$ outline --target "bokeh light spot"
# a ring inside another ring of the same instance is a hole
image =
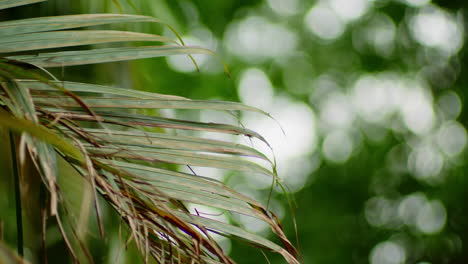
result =
[[[374,49],[376,53],[384,57],[390,56],[393,52],[396,33],[396,28],[395,24],[391,18],[384,14],[378,13],[370,21],[365,33],[365,37],[367,41]]]
[[[263,109],[270,106],[272,102],[274,93],[272,85],[267,75],[261,70],[257,68],[251,68],[246,70],[240,75],[240,79],[238,89],[239,96],[242,102],[248,105],[254,106]]]
[[[362,75],[355,83],[352,89],[352,101],[359,114],[365,121],[373,123],[380,123],[387,125],[385,120],[400,107],[405,98],[406,88],[402,84],[402,80],[390,73],[382,73],[377,75]]]
[[[419,7],[426,5],[429,3],[430,3],[431,0],[404,0],[406,3],[412,6]]]
[[[432,145],[427,143],[423,143],[415,148],[410,155],[408,160],[409,164],[408,166],[412,171],[417,179],[425,181],[429,183],[436,183],[440,178],[440,173],[444,164],[444,159],[440,152]]]
[[[314,152],[317,142],[316,119],[315,115],[311,108],[305,104],[284,96],[277,96],[270,106],[264,109],[267,111],[276,119],[277,123],[269,117],[253,113],[246,112],[242,118],[242,123],[246,126],[262,135],[268,141],[274,152],[278,166],[277,169],[281,178],[283,178],[288,185],[289,178],[296,191],[302,188],[307,179],[308,173],[304,173],[310,169],[316,168],[319,164],[305,162],[303,157]],[[241,143],[250,145],[253,143],[255,147],[264,153],[271,154],[269,147],[255,139],[247,141],[244,138]],[[269,187],[269,181],[257,186],[256,188],[264,187]],[[257,96],[257,101],[262,99]],[[284,128],[284,135],[281,129]],[[278,124],[282,125],[279,128]]]
[[[455,54],[463,46],[463,33],[462,26],[458,24],[456,18],[451,14],[438,8],[433,6],[421,9],[410,21],[410,27],[412,34],[417,41],[425,46],[434,47],[446,52],[450,55]]]
[[[311,8],[307,13],[304,19],[304,23],[309,30],[317,36],[325,40],[332,40],[337,38],[341,36],[345,29],[345,24],[331,8],[319,4]]]
[[[187,46],[197,46],[215,50],[217,45],[217,40],[209,30],[205,28],[200,28],[192,31],[189,36],[183,36],[184,42]],[[166,60],[169,66],[175,71],[187,73],[196,71],[195,65],[187,55],[175,55],[173,56],[167,56]],[[193,54],[192,56],[200,67],[204,66],[210,59],[210,56],[206,54]],[[219,65],[216,66],[219,68]]]
[[[329,95],[324,101],[321,107],[320,112],[321,122],[322,122],[332,127],[345,129],[350,128],[353,122],[354,118],[354,110],[352,105],[351,105],[347,96],[341,93],[336,92]]]
[[[325,158],[330,161],[336,163],[343,163],[347,161],[350,157],[352,153],[353,149],[353,142],[349,134],[344,131],[337,130],[331,132],[325,137],[322,148],[322,152]]]
[[[416,226],[418,216],[418,212],[427,202],[426,196],[422,193],[418,192],[417,193],[413,193],[403,198],[399,205],[398,210],[398,214],[401,219],[406,225],[411,226]]]
[[[450,157],[453,157],[459,154],[464,150],[467,143],[467,134],[465,128],[459,123],[455,121],[448,121],[441,127],[437,134],[437,142],[439,146],[444,153]]]
[[[364,211],[367,222],[371,225],[377,227],[390,227],[398,225],[396,215],[397,205],[394,201],[384,198],[386,197],[376,196],[378,197],[373,197],[366,202]]]
[[[461,100],[457,93],[453,91],[447,91],[439,97],[437,102],[440,109],[445,119],[449,120],[452,119],[456,119],[459,115],[460,114],[462,109],[462,105]]]
[[[429,133],[435,125],[435,116],[432,103],[432,98],[430,93],[421,87],[415,82],[411,82],[408,84],[408,88],[405,95],[405,99],[401,106],[401,112],[403,120],[406,126],[413,132],[420,135]]]
[[[276,119],[277,123],[269,117],[265,116],[260,116],[255,113],[245,113],[242,120],[245,125],[253,130],[258,132],[263,135],[270,144],[277,155],[278,164],[285,163],[280,161],[281,159],[286,160],[290,158],[310,153],[315,149],[316,143],[316,120],[315,115],[309,107],[303,103],[295,101],[288,97],[278,96],[270,106],[264,109]],[[257,147],[267,153],[269,152],[269,148],[262,145]],[[281,128],[285,129],[283,134]],[[282,125],[279,128],[278,124]]]
[[[446,211],[444,206],[439,200],[434,200],[427,203],[419,210],[417,220],[417,226],[420,231],[427,234],[433,234],[437,233],[441,231],[445,225],[446,219]]]
[[[231,23],[225,33],[225,44],[229,51],[246,61],[253,63],[258,63],[262,62],[266,59],[275,59],[290,54],[297,47],[297,36],[293,31],[284,25],[272,23],[265,18],[260,16],[250,16],[240,21]]]
[[[293,15],[299,12],[299,4],[300,6],[299,0],[290,0],[286,1],[282,0],[267,0],[267,2],[270,8],[277,13],[281,15],[285,15],[290,16],[288,15]]]
[[[330,4],[333,9],[340,17],[342,19],[345,21],[349,21],[357,19],[363,15],[367,11],[369,7],[370,1],[366,0],[330,0]]]
[[[406,258],[406,254],[405,250],[402,246],[397,243],[390,241],[386,241],[378,244],[373,248],[370,255],[369,260],[371,264],[400,264],[405,263]]]

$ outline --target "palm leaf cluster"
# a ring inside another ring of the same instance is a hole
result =
[[[46,68],[120,61],[182,54],[213,53],[203,48],[178,45],[176,41],[159,35],[107,30],[82,30],[77,28],[115,23],[133,23],[138,22],[161,23],[152,17],[115,14],[89,14],[34,18],[0,22],[0,53],[4,54],[0,60],[0,126],[16,132],[21,163],[25,161],[24,155],[30,156],[38,171],[47,190],[47,217],[55,218],[73,259],[77,261],[77,252],[69,241],[76,238],[75,231],[67,233],[62,226],[61,214],[63,205],[54,163],[58,157],[66,161],[92,186],[98,223],[100,217],[97,196],[102,196],[120,216],[131,232],[130,236],[146,260],[150,255],[160,263],[233,263],[212,237],[212,233],[238,238],[258,247],[277,252],[289,263],[298,263],[296,250],[286,237],[276,216],[263,205],[216,180],[175,170],[169,164],[200,166],[243,171],[247,173],[265,174],[276,179],[274,164],[263,154],[249,146],[228,142],[174,134],[162,133],[163,129],[202,131],[241,135],[263,139],[260,135],[241,126],[173,119],[161,116],[145,115],[134,109],[206,109],[224,111],[254,111],[266,114],[260,110],[234,102],[190,100],[186,98],[91,84],[62,81],[49,74]],[[229,223],[221,222],[187,209],[183,203],[199,204],[219,209],[231,214],[245,214],[266,222],[277,236],[281,245]],[[66,48],[87,45],[136,41],[172,43],[169,45],[130,46],[73,50],[39,53],[41,49]],[[0,9],[36,2],[32,0],[15,1],[3,0],[0,4]],[[252,157],[269,162],[270,166],[265,167],[243,157]]]

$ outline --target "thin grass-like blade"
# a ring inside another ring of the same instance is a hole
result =
[[[79,51],[71,51],[48,53],[44,53],[36,55],[27,55],[6,57],[9,59],[20,61],[43,67],[57,67],[79,65],[92,64],[110,62],[133,60],[139,59],[159,57],[172,55],[205,54],[214,54],[210,50],[198,47],[174,46],[145,46],[143,47],[134,47],[112,48],[98,49]]]
[[[12,103],[10,110],[16,117],[21,118],[25,118],[32,121],[37,122],[36,114],[34,104],[28,89],[26,89],[22,86],[18,86],[15,82],[5,82],[1,83],[1,87],[0,91],[3,90],[9,99]]]
[[[147,92],[113,87],[79,83],[67,82],[53,82],[59,85],[61,85],[68,90],[74,92],[83,92],[99,94],[103,94],[122,97],[122,96],[135,98],[136,99],[110,98],[106,97],[102,98],[85,97],[85,96],[80,97],[91,107],[102,108],[108,107],[111,108],[165,108],[190,109],[234,110],[257,112],[269,116],[269,114],[257,108],[235,102],[231,102],[210,100],[192,100],[182,97],[170,95],[166,95]],[[59,98],[35,96],[36,102],[42,102],[45,104],[53,104],[63,106],[78,106],[71,98],[63,97]],[[31,89],[42,91],[55,91],[57,90],[47,84],[35,81],[23,80],[19,80],[17,84],[24,85]]]
[[[160,94],[128,89],[106,86],[92,84],[71,82],[51,81],[51,83],[62,86],[66,89],[73,92],[81,92],[122,96],[145,99],[158,99],[181,100],[190,100],[180,96]],[[33,80],[15,80],[19,85],[23,85],[30,89],[41,91],[56,92],[57,89],[46,83]]]
[[[93,155],[111,157],[116,157],[148,161],[157,161],[169,163],[216,168],[227,169],[262,174],[274,177],[273,172],[253,162],[241,158],[225,155],[215,155],[203,154],[191,151],[182,150],[150,148],[137,146],[124,146],[123,148],[110,146],[105,146],[97,147],[87,146],[87,150]]]
[[[246,196],[239,193],[223,184],[223,183],[213,179],[186,173],[159,168],[152,167],[128,162],[104,159],[99,159],[100,162],[110,165],[116,168],[130,172],[131,176],[126,179],[135,179],[142,182],[146,181],[151,183],[159,181],[174,185],[175,186],[181,185],[182,186],[190,186],[197,190],[206,192],[239,200],[257,207],[262,207],[258,202]]]
[[[260,213],[248,203],[251,199],[241,195],[221,184],[217,184],[209,180],[195,176],[162,169],[122,162],[99,160],[130,173],[131,177],[128,177],[125,182],[130,186],[144,192],[148,195],[160,196],[160,191],[169,198],[186,202],[201,204],[250,216],[266,221],[268,220]],[[105,177],[116,177],[108,174]],[[119,179],[115,178],[115,182]]]
[[[0,110],[0,126],[20,132],[26,132],[35,137],[54,146],[61,151],[65,153],[71,157],[79,161],[83,161],[82,153],[73,145],[67,141],[62,137],[40,125],[38,125],[29,120],[17,118],[13,117],[5,112],[6,111]]]
[[[144,146],[148,147],[185,150],[199,151],[237,155],[256,157],[265,160],[269,159],[262,153],[250,147],[241,144],[237,144],[228,142],[181,135],[172,135],[165,133],[156,133],[137,131],[120,131],[114,130],[112,131],[100,129],[83,129],[88,133],[97,138],[101,138],[100,142],[115,144],[123,146]]]
[[[171,42],[175,43],[175,41],[166,37],[157,35],[131,32],[122,31],[100,30],[87,30],[85,31],[62,31],[48,32],[34,33],[15,35],[3,38],[0,39],[0,53],[24,51],[64,47],[117,42],[148,41],[155,42]]]
[[[0,0],[0,10],[15,7],[30,4],[46,1],[47,0]]]
[[[80,15],[73,15],[57,16],[32,18],[2,22],[0,22],[0,36],[13,35],[18,34],[49,31],[66,29],[117,23],[146,22],[155,22],[159,23],[159,20],[151,17],[136,15],[112,14],[82,14]],[[8,2],[19,2],[15,0],[9,0]],[[27,0],[23,1],[27,3]]]
[[[174,214],[184,220],[192,223],[196,225],[201,224],[210,230],[221,234],[232,235],[244,239],[250,243],[254,243],[260,246],[279,253],[291,264],[299,264],[296,258],[283,248],[276,244],[258,235],[249,232],[241,228],[225,223],[207,218],[199,216],[189,216],[180,212],[174,212]]]
[[[268,144],[266,140],[261,135],[256,132],[252,130],[236,126],[223,124],[213,123],[208,123],[191,121],[175,119],[145,116],[134,114],[124,114],[120,115],[116,114],[109,115],[110,120],[114,120],[117,122],[121,121],[126,122],[131,125],[138,125],[142,126],[155,127],[168,128],[189,130],[209,132],[215,132],[239,135],[244,135],[250,137],[254,137],[259,139],[265,143]],[[129,116],[133,116],[135,119],[132,120]]]
[[[113,97],[99,97],[81,96],[81,99],[90,107],[95,109],[102,108],[140,109],[196,109],[215,110],[238,111],[252,111],[261,113],[267,115],[269,115],[263,111],[237,102],[231,102],[211,100],[180,100],[158,99],[148,99]],[[59,97],[47,96],[36,96],[35,101],[38,105],[49,106],[59,105],[62,107],[70,107],[79,108],[81,107],[76,101],[71,98],[63,96]]]
[[[98,114],[103,117],[101,121],[106,122],[131,126],[139,126],[156,127],[189,130],[211,132],[216,132],[229,134],[242,135],[250,137],[254,137],[259,139],[268,145],[268,143],[263,136],[252,130],[236,126],[224,124],[199,122],[175,119],[144,115],[119,112],[109,112],[99,111]],[[83,112],[73,111],[63,112],[63,110],[51,109],[47,109],[57,113],[61,113],[65,116],[72,119],[86,121],[95,121],[94,117],[88,115]]]

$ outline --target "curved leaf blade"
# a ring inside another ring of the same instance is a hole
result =
[[[166,196],[175,200],[205,205],[220,209],[255,217],[262,220],[265,220],[264,216],[259,213],[245,202],[241,200],[230,197],[233,194],[225,192],[229,194],[221,195],[219,193],[219,189],[227,188],[222,185],[217,186],[217,188],[206,186],[206,183],[188,182],[184,181],[179,178],[173,178],[163,177],[166,175],[152,173],[150,179],[141,180],[129,179],[125,182],[139,191],[143,191],[148,195],[159,195],[160,191]],[[140,170],[125,169],[129,172],[139,176],[143,172]],[[108,177],[113,177],[109,175],[105,175]]]
[[[134,131],[124,131],[96,129],[83,129],[88,133],[98,138],[102,138],[102,141],[114,144],[125,145],[141,146],[161,148],[198,151],[221,153],[254,157],[269,161],[269,159],[262,153],[250,147],[241,144],[237,144],[223,141],[200,138],[182,135],[172,135],[165,133],[157,133]]]
[[[197,190],[215,194],[220,196],[229,197],[258,207],[262,207],[258,202],[244,195],[239,193],[220,182],[211,178],[207,178],[202,175],[196,175],[160,168],[153,167],[121,161],[104,159],[99,158],[98,160],[103,163],[128,171],[133,174],[130,176],[140,181],[154,182],[159,181],[168,183],[173,185],[190,186]]]
[[[35,124],[31,121],[24,119],[15,118],[11,116],[4,111],[0,111],[0,126],[20,132],[26,132],[35,137],[39,139],[52,145],[61,151],[65,153],[75,159],[82,162],[84,160],[81,152],[73,145],[67,141],[62,137],[52,132],[40,125]]]
[[[186,221],[190,222],[195,225],[202,225],[209,230],[220,234],[231,235],[244,239],[249,242],[254,243],[258,245],[279,253],[291,264],[299,264],[298,260],[282,247],[260,236],[249,232],[241,228],[225,223],[207,218],[193,215],[189,216],[183,213],[175,211],[173,213],[182,219]]]
[[[143,47],[134,47],[112,48],[96,49],[80,51],[71,51],[48,53],[33,55],[11,56],[6,58],[8,59],[20,61],[43,67],[58,67],[80,65],[101,63],[123,61],[159,57],[173,55],[206,54],[213,54],[213,52],[207,49],[198,47],[176,46],[147,46]]]
[[[81,92],[103,94],[122,96],[138,98],[145,99],[160,99],[183,100],[191,100],[186,98],[178,96],[172,95],[159,94],[150,92],[146,92],[137,90],[120,88],[114,87],[91,84],[61,81],[51,81],[51,83],[62,86],[66,89],[73,92]],[[46,83],[33,80],[15,80],[19,85],[23,85],[31,89],[41,91],[45,91],[56,92],[57,89]]]
[[[126,146],[122,147],[112,146],[100,146],[102,147],[86,146],[91,155],[110,157],[117,157],[131,159],[150,161],[158,161],[168,163],[206,167],[217,168],[263,174],[269,176],[275,177],[273,172],[253,162],[237,157],[222,155],[217,155],[203,154],[191,151],[183,150],[150,148],[137,146]]]
[[[234,102],[219,101],[213,100],[191,100],[180,96],[168,95],[147,92],[114,87],[105,86],[70,82],[52,82],[62,86],[68,90],[74,92],[80,92],[93,93],[98,95],[103,94],[109,96],[130,97],[135,99],[112,98],[106,97],[80,97],[91,106],[105,108],[105,107],[116,108],[168,108],[191,109],[235,110],[257,112],[269,116],[269,114],[257,108],[240,103]],[[45,83],[29,80],[17,80],[17,84],[26,86],[30,89],[42,91],[55,91],[57,90]],[[68,106],[77,106],[71,98],[63,97],[60,99],[54,99],[53,97],[41,98],[41,96],[34,96],[37,102],[49,103],[55,100],[55,105]],[[108,105],[100,105],[101,102]]]
[[[1,0],[0,3],[0,10],[15,7],[25,5],[42,2],[47,0]]]
[[[138,126],[155,127],[175,129],[191,130],[195,131],[214,132],[239,135],[244,135],[250,137],[254,137],[259,139],[269,146],[269,145],[263,136],[252,130],[236,126],[216,123],[208,123],[175,119],[152,116],[119,112],[100,111],[96,113],[101,117],[98,120],[97,118],[89,115],[82,111],[65,111],[62,109],[53,109],[51,108],[47,110],[74,120],[89,121],[97,121],[123,125],[128,126]]]
[[[87,30],[85,31],[66,31],[46,32],[15,35],[9,37],[0,39],[0,52],[4,53],[11,52],[26,51],[44,49],[65,47],[107,43],[120,42],[145,41],[156,42],[170,42],[177,43],[173,40],[167,37],[156,35],[123,31],[101,30]]]
[[[73,15],[57,16],[33,18],[1,22],[0,23],[0,36],[14,35],[18,34],[49,31],[66,29],[83,27],[117,23],[146,22],[153,22],[160,23],[160,21],[152,17],[136,15],[112,14],[82,14],[78,15]],[[12,1],[18,2],[15,0],[7,0]],[[21,0],[25,2],[29,0]]]
[[[148,99],[113,97],[96,97],[82,96],[81,98],[89,107],[97,109],[100,108],[110,108],[133,109],[198,109],[215,110],[238,111],[247,111],[258,112],[265,115],[269,115],[267,113],[259,109],[235,102],[220,101],[212,100],[182,100],[160,99]],[[71,98],[63,96],[54,97],[52,96],[35,96],[35,101],[38,105],[49,106],[55,106],[55,105],[66,108],[72,107],[80,109],[81,105]]]

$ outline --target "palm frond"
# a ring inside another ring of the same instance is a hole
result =
[[[31,18],[19,20],[0,22],[0,36],[6,36],[29,33],[51,31],[100,25],[104,25],[116,23],[148,22],[161,23],[156,19],[151,17],[135,15],[111,14],[81,14],[79,15],[71,15],[47,17]],[[9,0],[3,1],[8,2],[13,2]],[[14,2],[21,2],[21,1],[14,0]],[[40,2],[38,1],[29,1],[32,2]],[[27,0],[23,1],[27,3]]]
[[[175,42],[175,41],[167,37],[151,34],[147,34],[121,31],[105,30],[89,30],[85,31],[82,30],[78,31],[58,31],[24,34],[14,35],[0,39],[0,53],[26,51],[54,48],[77,46],[96,44],[102,44],[118,42],[144,41],[151,42]]]
[[[174,46],[146,46],[142,47],[133,47],[111,48],[96,49],[80,51],[66,51],[49,53],[45,53],[34,55],[29,55],[11,56],[6,58],[11,60],[15,60],[34,65],[44,67],[57,67],[81,65],[132,60],[139,59],[161,57],[173,55],[204,54],[212,54],[213,52],[207,49],[198,47]]]
[[[214,54],[205,48],[174,45],[154,47],[153,42],[176,42],[162,36],[122,31],[73,31],[69,29],[103,24],[137,22],[160,22],[153,18],[141,16],[97,14],[34,18],[0,23],[0,36],[10,36],[0,40],[0,52],[7,54],[0,63],[0,103],[4,110],[0,111],[0,122],[4,127],[20,132],[50,194],[50,213],[56,217],[65,242],[68,236],[62,227],[57,204],[61,204],[60,194],[53,164],[56,153],[65,160],[90,183],[93,187],[115,210],[131,230],[131,236],[143,255],[150,254],[161,263],[233,263],[212,237],[212,233],[238,238],[246,242],[281,254],[288,263],[299,263],[296,250],[286,237],[277,218],[263,205],[218,181],[198,175],[173,170],[173,165],[198,166],[241,171],[257,176],[277,178],[275,165],[266,155],[251,147],[231,142],[162,133],[164,128],[223,133],[257,138],[267,143],[261,135],[249,129],[229,124],[174,119],[131,112],[137,109],[182,109],[228,111],[252,111],[269,115],[261,110],[238,103],[231,102],[192,100],[178,96],[157,94],[99,85],[51,80],[29,69],[111,62],[183,54],[189,55],[197,53]],[[227,222],[220,222],[188,210],[183,203],[204,205],[220,210],[227,214],[242,214],[254,217],[268,224],[281,242],[282,246]],[[84,45],[134,41],[151,42],[151,46],[125,47],[62,51],[36,54],[29,51],[52,48],[71,48]],[[7,56],[17,51],[29,52],[29,55]],[[9,1],[0,1],[0,8],[8,5]],[[152,127],[160,129],[150,132],[145,130]],[[74,258],[73,247],[67,242]],[[267,161],[265,166],[255,161]]]
[[[0,10],[10,8],[19,6],[24,5],[41,2],[47,1],[45,0],[0,0]]]

